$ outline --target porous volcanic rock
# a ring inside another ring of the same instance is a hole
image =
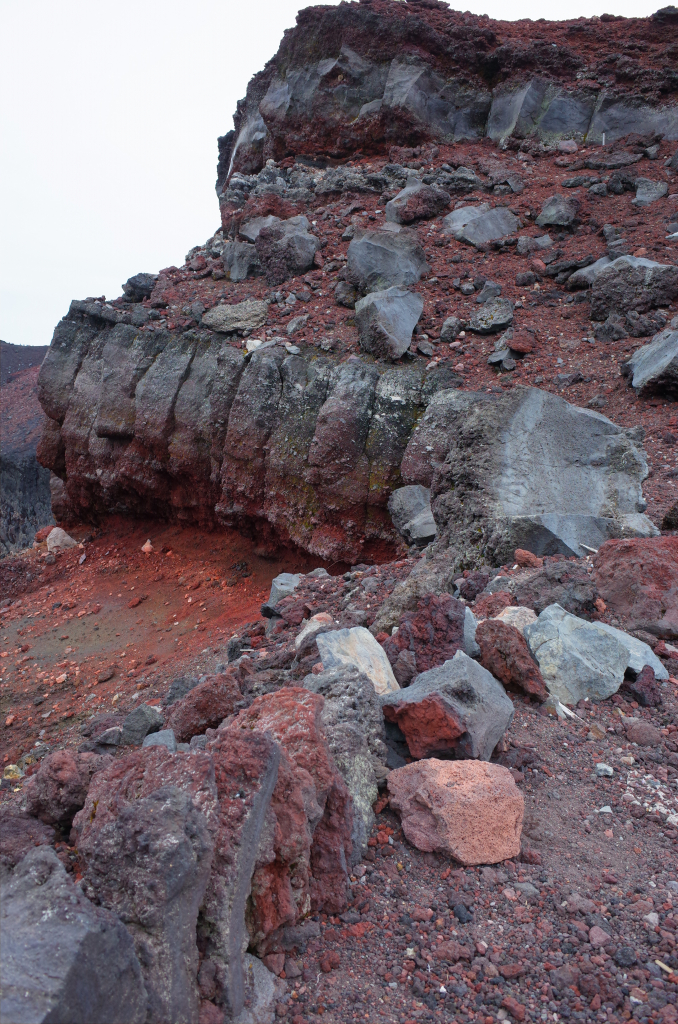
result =
[[[241,705],[242,695],[235,669],[228,669],[217,675],[208,677],[194,687],[182,698],[173,703],[165,724],[167,729],[172,729],[178,742],[189,742],[193,736],[203,733],[209,728],[216,728],[224,718],[234,713]]]
[[[496,619],[487,619],[480,623],[476,629],[475,638],[480,648],[480,664],[505,686],[519,689],[541,701],[545,701],[548,696],[548,691],[538,666],[521,631],[509,624]]]
[[[95,773],[104,769],[112,763],[111,756],[85,752],[80,753],[64,749],[49,754],[40,762],[37,772],[26,781],[23,788],[23,804],[28,813],[49,825],[67,824],[84,805],[91,780]]]
[[[444,761],[431,758],[391,771],[387,782],[391,806],[400,814],[405,835],[417,848],[427,852],[438,852],[454,858],[464,865],[497,863],[519,855],[524,806],[524,800],[509,771],[501,766],[474,761]]]
[[[8,869],[14,867],[33,847],[49,845],[54,841],[54,829],[33,817],[10,806],[0,808],[0,869]]]
[[[593,282],[591,290],[591,316],[593,320],[605,320],[609,313],[632,310],[642,313],[654,308],[669,305],[678,295],[678,266],[663,264],[641,257],[621,256],[600,271]]]
[[[415,672],[421,673],[452,659],[457,651],[464,649],[465,605],[448,594],[437,595],[429,594],[419,600],[416,612],[407,612],[401,620],[397,633],[384,641],[382,645],[393,667],[403,651],[407,651],[412,655]]]
[[[663,536],[644,540],[611,541],[602,546],[594,558],[594,579],[599,594],[612,613],[618,618],[626,630],[644,630],[662,639],[678,640],[678,537]]]

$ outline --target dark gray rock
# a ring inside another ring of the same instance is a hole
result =
[[[578,203],[574,200],[558,194],[554,195],[545,200],[540,213],[535,222],[539,227],[555,226],[560,227],[571,227],[577,216]]]
[[[158,732],[162,727],[164,720],[162,715],[157,709],[146,704],[142,704],[131,711],[124,721],[122,729],[121,745],[131,745],[138,746],[149,734]]]
[[[132,939],[119,919],[112,913],[89,902],[68,876],[52,849],[32,849],[3,881],[0,913],[2,954],[0,959],[1,995],[0,1012],[3,1021],[63,1024],[141,1024],[147,1020],[147,996]]]
[[[142,748],[147,748],[159,746],[167,748],[172,753],[176,753],[177,749],[177,743],[173,729],[161,729],[161,730],[153,732],[145,736],[142,743]]]
[[[420,485],[408,485],[397,489],[391,493],[388,504],[388,509],[396,529],[408,542],[423,545],[434,539],[436,535],[436,526],[431,510],[431,498],[429,489]]]
[[[536,238],[530,236],[524,235],[519,236],[516,248],[516,254],[520,256],[525,256],[538,251],[547,249],[553,246],[553,242],[549,235],[545,234]]]
[[[422,219],[428,219],[438,216],[450,205],[450,193],[437,186],[424,184],[419,180],[415,179],[399,192],[397,196],[386,204],[385,211],[386,221],[398,224],[405,224]]]
[[[605,256],[583,268],[574,271],[569,277],[565,285],[567,290],[570,291],[580,288],[590,288],[595,280],[605,268],[609,265],[611,261],[609,256]]]
[[[374,822],[372,807],[378,796],[378,782],[387,759],[383,717],[380,704],[370,679],[356,668],[346,666],[336,668],[305,677],[304,684],[306,688],[322,695],[325,700],[321,718],[323,730],[327,738],[331,753],[353,799],[354,816],[352,837],[353,847],[353,863],[357,863],[365,853],[369,836]]]
[[[237,239],[224,245],[223,256],[224,269],[232,282],[244,281],[248,276],[252,276],[261,271],[261,263],[254,244]]]
[[[621,371],[628,377],[635,390],[641,394],[659,393],[664,394],[675,394],[678,390],[678,330],[667,329],[654,337],[650,343],[638,349],[624,365]]]
[[[513,304],[509,299],[494,298],[485,302],[480,309],[473,313],[468,323],[468,330],[484,335],[506,330],[513,321]]]
[[[497,298],[501,295],[502,287],[497,283],[487,280],[482,287],[480,292],[475,299],[476,303],[481,304],[487,303],[489,300]]]
[[[499,240],[515,233],[518,228],[518,219],[507,207],[496,207],[491,210],[487,204],[483,204],[473,207],[462,207],[447,216],[444,220],[443,232],[454,236],[458,241],[465,242],[471,245],[480,246]]]
[[[453,316],[446,319],[442,325],[440,337],[441,342],[445,343],[455,341],[465,326],[463,321]]]
[[[164,703],[167,708],[182,698],[200,682],[198,676],[182,675],[172,680],[166,697]]]
[[[125,295],[131,302],[140,302],[145,299],[150,297],[158,279],[158,274],[140,273],[129,278],[122,287]]]
[[[642,314],[653,308],[668,306],[678,295],[678,266],[662,264],[641,257],[623,256],[614,260],[595,277],[591,290],[591,318],[596,321],[604,321],[611,312],[619,313],[634,310]]]
[[[38,846],[50,845],[54,840],[54,829],[48,825],[25,813],[19,812],[15,807],[5,806],[0,811],[0,877],[7,870],[15,866],[29,851]]]
[[[355,308],[355,304],[357,296],[356,289],[350,282],[343,280],[338,282],[334,290],[335,302],[339,305],[348,308]]]
[[[668,183],[665,181],[655,181],[648,179],[639,177],[635,179],[636,195],[633,201],[634,205],[641,207],[645,207],[650,205],[668,194]]]
[[[275,285],[280,284],[289,278],[304,273],[312,267],[316,253],[320,247],[320,240],[309,231],[310,225],[306,217],[300,215],[260,229],[255,240],[256,251],[263,271],[269,284]]]
[[[410,346],[413,331],[422,313],[424,304],[422,296],[395,286],[381,291],[373,291],[357,302],[355,307],[361,347],[364,351],[379,357],[395,360],[401,357]]]
[[[418,282],[423,274],[428,270],[424,251],[413,231],[393,225],[365,232],[351,241],[348,251],[347,266],[347,280],[362,293],[383,290],[393,286],[408,287]]]
[[[460,650],[442,665],[420,674],[407,688],[378,698],[388,721],[396,721],[406,737],[411,751],[417,757],[454,752],[457,757],[489,760],[496,745],[512,721],[514,709],[501,684],[485,669]]]

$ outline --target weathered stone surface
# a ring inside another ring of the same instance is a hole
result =
[[[54,829],[27,814],[18,812],[14,807],[6,806],[0,809],[0,874],[5,869],[13,868],[30,850],[37,846],[50,845],[54,840]]]
[[[319,635],[317,639],[318,649],[323,666],[326,671],[350,667],[356,668],[369,678],[377,695],[400,690],[388,659],[384,651],[368,630],[363,627],[354,628],[337,630]]]
[[[512,625],[497,619],[487,619],[480,623],[476,630],[475,638],[480,648],[480,664],[505,686],[517,688],[541,701],[545,701],[549,695],[538,666],[533,657],[522,633]]]
[[[538,614],[530,608],[519,606],[509,606],[491,618],[511,626],[518,630],[522,634],[523,628],[536,620]]]
[[[468,329],[482,335],[504,331],[513,322],[513,305],[509,299],[494,298],[483,304],[479,310],[474,311],[468,323]]]
[[[171,753],[176,753],[177,749],[177,740],[173,729],[167,728],[147,735],[142,742],[142,748],[147,749],[153,747],[164,747]]]
[[[305,272],[312,266],[315,255],[321,245],[319,239],[309,231],[310,223],[305,216],[299,215],[277,223],[261,227],[256,236],[255,247],[263,271],[269,284],[276,285]]]
[[[511,592],[517,604],[534,610],[538,616],[547,606],[557,603],[567,611],[580,617],[591,618],[595,612],[595,602],[597,595],[596,583],[592,574],[588,571],[585,563],[579,560],[563,560],[548,562],[539,569],[524,574],[517,578]]]
[[[205,313],[202,319],[203,324],[213,330],[225,333],[231,333],[237,331],[254,330],[266,323],[268,312],[268,306],[266,302],[249,299],[239,303],[233,304],[217,305]]]
[[[668,183],[665,181],[659,181],[638,177],[635,181],[635,187],[636,194],[633,203],[639,207],[645,207],[650,205],[668,194]]]
[[[394,286],[381,291],[373,291],[355,303],[355,308],[361,348],[366,352],[382,358],[399,359],[410,346],[413,331],[422,313],[424,304],[422,297],[403,288]]]
[[[542,612],[535,623],[526,627],[524,631],[528,644],[537,660],[548,691],[565,705],[575,705],[580,699],[602,700],[616,692],[623,681],[629,659],[628,648],[615,636],[611,635],[594,623],[589,623],[565,612],[559,605],[551,605]]]
[[[664,536],[646,540],[611,541],[602,546],[594,558],[594,580],[600,596],[615,617],[619,619],[626,630],[644,630],[666,640],[678,640],[678,537]]]
[[[661,734],[658,729],[649,722],[637,719],[631,719],[625,722],[626,736],[627,740],[640,746],[657,746],[661,741]]]
[[[115,915],[89,902],[69,878],[52,849],[36,849],[29,852],[2,883],[0,919],[0,971],[1,987],[0,1016],[6,1022],[72,1022],[78,1024],[142,1024],[147,1020],[147,997],[140,967],[131,937]]]
[[[132,936],[148,990],[148,1022],[171,1020],[198,1021],[196,922],[210,874],[214,845],[209,826],[217,811],[217,795],[212,758],[199,752],[172,755],[162,747],[133,751],[93,777],[85,805],[73,821],[73,838],[84,862],[83,889],[88,896],[120,917]]]
[[[40,762],[37,772],[23,783],[23,805],[28,813],[49,825],[68,824],[74,816],[84,805],[92,776],[110,765],[111,756],[92,753],[78,753],[64,749],[49,754]]]
[[[276,1003],[285,994],[286,988],[285,982],[277,978],[262,962],[258,957],[245,953],[243,957],[245,998],[243,1008],[234,1019],[234,1024],[274,1024],[276,1013]]]
[[[123,292],[128,299],[133,302],[140,302],[144,299],[150,297],[158,279],[158,274],[142,273],[138,273],[127,280],[123,286]]]
[[[251,944],[261,956],[273,950],[281,939],[284,927],[295,925],[311,911],[337,912],[345,907],[353,827],[352,801],[346,785],[333,760],[322,727],[323,697],[300,687],[286,687],[274,693],[257,697],[248,709],[240,712],[224,731],[237,733],[241,730],[269,733],[280,744],[283,754],[271,803],[271,812],[258,850],[247,919]]]
[[[568,291],[575,290],[579,288],[590,288],[593,283],[603,270],[612,262],[609,256],[605,256],[583,268],[574,271],[567,280],[565,286]]]
[[[236,726],[220,730],[204,749],[213,762],[218,808],[210,823],[214,845],[211,873],[201,906],[198,924],[198,939],[205,954],[198,979],[201,995],[215,1000],[237,1019],[248,999],[251,1005],[250,968],[243,954],[247,944],[246,913],[259,848],[266,834],[273,792],[278,780],[281,752],[273,737],[256,730],[243,729]]]
[[[621,256],[602,269],[593,282],[591,290],[591,318],[596,321],[604,321],[611,312],[625,312],[631,310],[643,313],[653,308],[668,306],[678,295],[678,266],[658,263],[643,257]]]
[[[406,650],[412,655],[415,672],[424,672],[453,658],[456,652],[464,649],[465,605],[448,594],[437,595],[429,594],[419,600],[416,611],[407,612],[401,620],[397,633],[383,642],[383,647],[390,662],[394,667],[401,653]]]
[[[457,240],[476,246],[482,246],[506,237],[516,232],[518,225],[518,219],[507,207],[496,207],[491,209],[488,204],[480,204],[475,206],[461,207],[445,217],[443,231],[454,236]]]
[[[524,807],[524,800],[507,768],[471,761],[445,761],[429,759],[392,771],[388,776],[388,787],[391,806],[400,814],[405,835],[417,848],[427,852],[437,852],[453,857],[464,865],[493,864],[519,855]]]
[[[140,745],[146,736],[161,729],[164,721],[163,717],[157,708],[142,704],[131,712],[124,720],[121,741],[121,745]]]
[[[495,565],[510,562],[517,547],[540,555],[560,553],[586,555],[583,545],[597,549],[605,539],[630,533],[655,532],[653,524],[643,514],[641,483],[648,473],[644,455],[628,432],[597,413],[572,406],[559,397],[541,391],[517,386],[496,399],[480,393],[448,390],[435,395],[408,442],[401,468],[403,481],[432,487],[432,508],[439,532],[434,549],[448,560],[458,559],[457,571],[483,559]]]
[[[535,222],[539,227],[570,227],[576,218],[578,206],[578,202],[567,197],[556,194],[545,200],[542,209]]]
[[[667,329],[656,335],[649,344],[639,348],[623,366],[622,371],[639,394],[650,394],[654,393],[671,394],[678,392],[678,330]]]
[[[392,492],[388,504],[388,509],[396,529],[408,542],[422,545],[434,539],[436,534],[436,525],[431,510],[430,489],[417,485],[410,485],[399,488]]]
[[[513,705],[500,684],[491,674],[459,649],[451,660],[418,676],[408,687],[396,693],[383,695],[380,699],[386,720],[397,724],[405,736],[410,752],[414,757],[423,758],[453,751],[457,757],[488,760],[497,743],[509,726],[513,716]]]
[[[47,548],[50,553],[56,551],[69,549],[77,546],[77,542],[60,527],[54,527],[47,536]]]
[[[397,196],[386,204],[385,213],[387,221],[399,224],[404,224],[423,219],[429,219],[437,216],[449,206],[450,200],[450,194],[440,187],[433,185],[426,185],[416,179],[399,192]]]
[[[182,698],[173,704],[167,716],[166,726],[173,731],[178,742],[189,742],[193,736],[203,733],[209,728],[215,728],[229,715],[234,713],[242,699],[242,695],[235,670],[229,668],[225,672],[209,677],[194,687]]]
[[[599,622],[595,625],[616,638],[625,647],[628,653],[628,659],[626,668],[637,675],[641,673],[645,667],[650,667],[657,678],[663,680],[668,678],[668,672],[660,660],[653,652],[649,645],[623,631],[603,622]]]
[[[622,685],[621,689],[629,694],[632,700],[637,701],[642,707],[656,707],[662,704],[661,691],[656,681],[654,670],[647,664],[633,680],[626,679]]]
[[[399,228],[395,225],[367,231],[352,240],[348,247],[347,268],[347,280],[362,292],[382,291],[391,287],[406,288],[416,284],[428,268],[424,251],[414,231]]]
[[[370,679],[356,668],[341,668],[306,676],[303,683],[306,688],[323,696],[325,702],[321,713],[321,724],[333,758],[348,788],[353,804],[352,863],[356,863],[363,856],[374,821],[372,807],[378,796],[378,770],[386,764],[387,754],[382,710]]]
[[[245,280],[261,270],[261,265],[258,253],[254,244],[237,239],[228,243],[224,246],[223,255],[224,269],[233,283]]]

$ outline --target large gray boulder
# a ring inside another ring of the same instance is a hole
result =
[[[656,335],[649,344],[638,349],[622,368],[622,373],[629,378],[632,385],[641,395],[655,392],[666,393],[675,393],[678,389],[678,330],[667,329]]]
[[[265,226],[260,226],[254,244],[263,271],[269,284],[277,285],[292,277],[304,273],[313,266],[315,255],[320,247],[320,240],[309,231],[310,224],[306,216],[300,215]]]
[[[535,222],[537,226],[542,227],[554,226],[559,227],[570,227],[576,218],[578,206],[577,201],[561,195],[556,194],[545,200],[542,209]]]
[[[127,715],[123,723],[121,741],[121,745],[140,745],[149,734],[158,732],[162,727],[164,719],[158,709],[147,704],[142,704]]]
[[[378,796],[378,783],[387,760],[383,716],[380,704],[370,678],[355,667],[348,666],[337,668],[306,676],[303,685],[308,689],[323,696],[325,700],[321,720],[331,753],[352,797],[354,812],[352,839],[354,864],[364,855],[374,820],[372,807]]]
[[[475,310],[470,319],[468,325],[469,330],[482,335],[500,332],[506,330],[513,321],[513,304],[509,299],[493,298],[482,304],[481,309]]]
[[[231,281],[239,282],[261,270],[261,264],[255,246],[248,242],[237,239],[227,243],[224,247],[222,256],[225,270]]]
[[[641,257],[621,256],[612,262],[599,273],[593,282],[591,293],[591,319],[597,321],[605,320],[611,312],[619,313],[634,310],[640,313],[646,312],[652,308],[669,306],[678,295],[678,266],[658,263]]]
[[[388,501],[388,509],[394,524],[399,533],[410,543],[424,544],[434,539],[436,535],[436,526],[431,509],[430,489],[419,485],[407,485],[393,491]]]
[[[35,848],[2,881],[0,904],[0,1018],[3,1022],[59,1024],[141,1024],[147,1020],[147,997],[141,970],[132,939],[119,918],[109,911],[92,904],[73,883],[52,848]]]
[[[578,288],[590,288],[593,283],[603,270],[612,262],[609,256],[605,256],[586,267],[580,269],[571,274],[567,281],[565,286],[567,290],[575,290]]]
[[[564,704],[575,705],[580,699],[602,700],[616,693],[624,679],[626,669],[630,667],[639,672],[645,664],[653,665],[657,661],[648,646],[638,642],[634,645],[620,631],[581,619],[568,613],[558,603],[545,608],[535,622],[525,627],[524,633],[531,650],[537,661],[549,692]]]
[[[444,220],[444,233],[453,235],[457,240],[476,246],[485,245],[492,241],[498,240],[513,234],[518,230],[518,219],[507,207],[496,207],[491,209],[488,204],[483,204],[473,207],[462,207],[447,216]]]
[[[628,653],[627,668],[638,674],[647,666],[651,667],[656,679],[665,680],[669,678],[669,674],[664,665],[648,645],[635,637],[606,623],[596,622],[596,626],[617,639],[626,649]]]
[[[405,735],[411,755],[420,759],[454,752],[456,757],[489,760],[496,745],[512,721],[514,708],[502,685],[486,670],[462,651],[457,651],[452,659],[417,676],[409,686],[399,692],[381,696],[380,700],[386,721],[396,723]]]
[[[384,290],[394,286],[405,288],[417,283],[428,268],[424,251],[415,233],[394,224],[367,231],[352,240],[348,248],[347,265],[347,280],[363,293]]]
[[[435,548],[465,568],[472,562],[502,564],[511,559],[516,548],[525,548],[539,555],[558,553],[582,556],[611,537],[654,536],[657,530],[645,515],[641,484],[648,472],[645,457],[632,434],[595,412],[570,405],[561,398],[537,389],[517,387],[500,396],[450,390],[436,394],[409,441],[401,467],[404,481],[431,487],[433,512],[439,530]]]
[[[421,181],[415,179],[396,195],[394,199],[387,203],[385,209],[386,221],[401,224],[411,223],[416,220],[427,219],[437,216],[450,205],[450,193],[435,185],[425,184]]]
[[[284,572],[277,575],[272,581],[268,600],[262,608],[262,612],[266,617],[270,617],[275,613],[275,609],[279,602],[285,598],[293,594],[299,585],[302,578],[302,574]]]
[[[413,331],[422,313],[424,304],[422,296],[402,288],[393,286],[385,290],[371,292],[355,304],[356,320],[359,331],[361,349],[376,356],[394,360],[400,358],[410,346]]]

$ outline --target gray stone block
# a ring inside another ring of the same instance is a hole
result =
[[[540,213],[535,222],[540,227],[554,226],[561,227],[570,227],[576,218],[578,206],[576,201],[564,196],[556,194],[545,200]]]
[[[400,358],[410,346],[413,331],[422,313],[424,304],[422,296],[395,286],[382,291],[373,291],[357,302],[355,308],[361,348],[365,351],[376,356],[389,358],[394,360]]]
[[[131,712],[124,721],[122,729],[121,745],[139,745],[149,734],[158,732],[161,728],[164,720],[162,715],[157,708],[142,704]]]
[[[641,313],[657,307],[669,306],[678,295],[678,266],[663,264],[640,257],[624,255],[614,260],[595,277],[591,291],[591,318],[596,321],[604,321],[611,312],[619,313],[634,310]]]
[[[415,232],[395,225],[389,225],[373,230],[367,231],[354,238],[349,245],[347,260],[347,280],[363,293],[388,289],[393,286],[405,288],[417,283],[428,268],[424,251]]]
[[[468,324],[468,330],[484,335],[506,330],[513,321],[513,304],[509,299],[494,298],[484,303],[481,308],[473,313]]]
[[[641,394],[656,392],[661,393],[675,393],[678,389],[678,330],[667,329],[656,335],[649,344],[638,349],[624,366],[623,372],[631,378],[632,386]]]
[[[176,753],[177,749],[177,744],[173,729],[164,729],[150,734],[143,739],[142,748],[146,748],[158,746],[164,746],[172,753]]]
[[[239,303],[218,305],[207,311],[202,318],[202,323],[213,330],[225,333],[231,333],[236,331],[255,330],[265,324],[268,316],[268,304],[264,301],[248,299]]]
[[[431,510],[430,489],[419,485],[407,485],[392,492],[388,502],[388,509],[395,527],[401,535],[405,537],[409,543],[426,543],[436,537],[436,525]]]

